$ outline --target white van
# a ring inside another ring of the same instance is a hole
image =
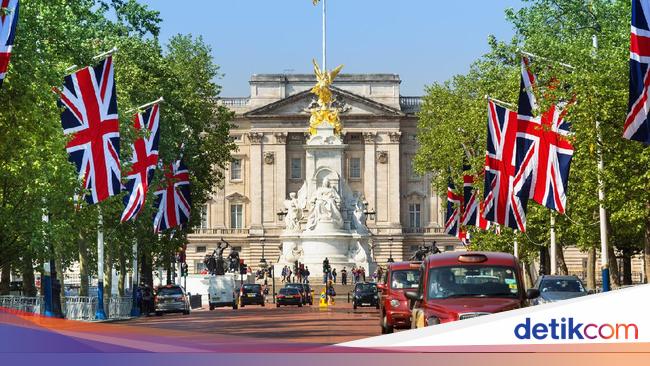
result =
[[[233,309],[237,309],[237,299],[238,289],[237,282],[232,274],[227,274],[225,275],[215,276],[211,276],[207,278],[209,282],[208,289],[208,293],[209,309],[212,310],[217,307],[228,307],[232,306]]]

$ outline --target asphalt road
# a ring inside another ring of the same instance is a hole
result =
[[[165,314],[161,316],[142,317],[123,323],[127,325],[203,333],[208,334],[228,335],[266,339],[272,339],[285,342],[333,344],[382,334],[379,325],[379,310],[372,308],[359,308],[354,311],[349,303],[338,303],[326,309],[320,309],[317,304],[313,306],[306,305],[300,308],[296,306],[283,306],[277,309],[274,304],[268,304],[264,307],[249,305],[242,309],[221,308],[210,311],[206,309],[194,309],[190,315],[174,314]]]

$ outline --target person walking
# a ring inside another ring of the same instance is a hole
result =
[[[310,272],[308,268],[308,266],[306,266],[305,269],[304,278],[303,276],[304,282],[305,283],[309,283],[309,278]]]
[[[341,281],[343,285],[347,285],[347,272],[345,267],[344,266],[341,272]]]
[[[363,282],[366,282],[366,277],[365,268],[363,267],[361,267],[360,270]]]
[[[337,273],[335,267],[332,271],[332,275],[333,283],[337,283],[336,282]]]

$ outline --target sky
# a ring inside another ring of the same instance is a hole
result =
[[[505,18],[504,9],[521,7],[521,0],[327,0],[327,55],[328,69],[344,63],[343,73],[384,73],[399,74],[402,81],[401,94],[407,96],[423,95],[425,86],[437,81],[442,82],[457,74],[466,72],[473,61],[488,51],[487,39],[491,34],[502,40],[509,40],[515,32]],[[223,76],[216,81],[223,87],[221,96],[249,96],[249,79],[252,74],[273,73],[312,73],[311,58],[321,59],[321,5],[315,8],[310,0],[139,0],[159,12],[163,20],[160,37],[164,44],[172,36],[179,33],[200,36],[212,49],[214,60]]]

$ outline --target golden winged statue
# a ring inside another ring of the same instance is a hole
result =
[[[314,67],[314,71],[317,79],[317,83],[311,90],[312,93],[318,96],[318,103],[322,106],[329,106],[332,100],[332,93],[330,89],[334,79],[339,73],[343,67],[343,65],[340,65],[331,71],[321,70],[316,61],[312,59]]]

